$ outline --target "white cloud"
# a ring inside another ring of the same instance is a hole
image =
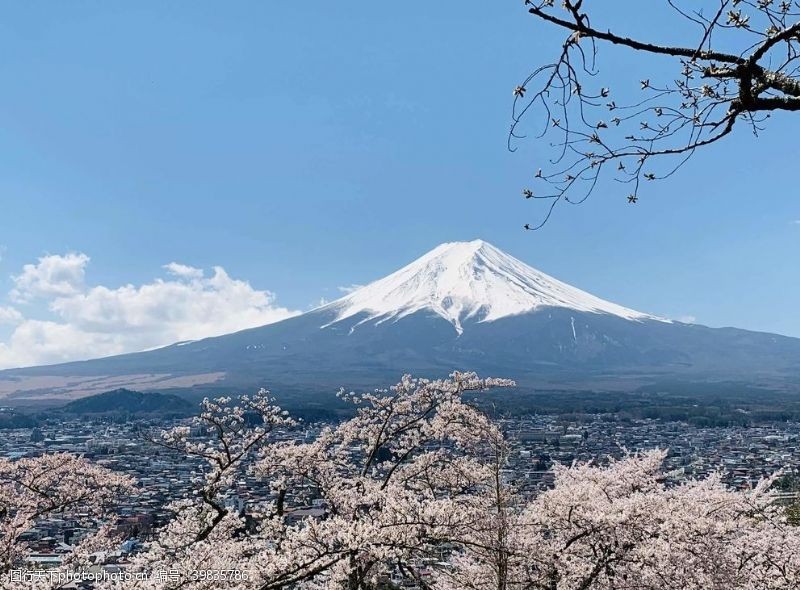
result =
[[[345,294],[349,294],[363,287],[365,285],[357,284],[352,284],[348,286],[340,286],[336,288],[341,292]]]
[[[8,306],[0,306],[0,325],[7,324],[16,324],[20,323],[23,319],[22,314],[16,309],[12,307]]]
[[[677,318],[677,321],[684,323],[690,324],[695,323],[697,319],[695,316],[691,315],[684,315]]]
[[[791,223],[795,225],[800,225],[800,219],[795,219],[797,220],[793,220]]]
[[[6,368],[44,364],[95,357],[116,352],[124,352],[112,338],[103,338],[91,333],[83,332],[65,323],[29,319],[24,321],[15,329],[8,342],[0,343],[0,368]],[[115,351],[105,353],[100,351]]]
[[[170,274],[179,277],[191,279],[198,279],[202,278],[204,274],[203,270],[193,267],[175,262],[172,262],[163,266]]]
[[[82,254],[42,257],[37,265],[25,265],[22,274],[14,278],[15,288],[11,295],[21,302],[43,297],[53,317],[46,319],[25,318],[12,308],[0,308],[16,326],[8,341],[0,344],[0,368],[61,362],[149,349],[179,341],[200,339],[276,322],[299,313],[277,305],[273,293],[253,288],[248,282],[230,277],[222,267],[214,267],[211,275],[205,278],[203,270],[172,262],[164,267],[171,276],[139,285],[125,285],[116,288],[84,285],[84,268],[90,259]]]
[[[37,298],[47,298],[57,296],[69,296],[77,293],[83,288],[85,273],[85,267],[91,258],[81,253],[70,253],[65,255],[49,255],[39,258],[37,263],[24,265],[22,274],[12,277],[15,287],[10,294],[11,299],[18,302],[27,302]]]

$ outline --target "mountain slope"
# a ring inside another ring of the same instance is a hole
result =
[[[794,391],[800,382],[800,339],[728,328],[716,329],[673,322],[611,303],[549,277],[482,241],[443,244],[400,270],[313,311],[267,326],[150,351],[76,363],[0,372],[0,397],[19,402],[86,395],[117,387],[164,391],[168,389],[209,393],[252,390],[263,385],[291,393],[304,401],[339,387],[380,386],[406,372],[438,376],[460,368],[516,379],[524,389],[629,390],[662,382],[732,381]]]

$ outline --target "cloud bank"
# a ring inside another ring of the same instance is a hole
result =
[[[113,288],[100,285],[86,285],[86,269],[91,259],[83,253],[43,256],[34,264],[26,264],[19,275],[12,276],[13,288],[7,296],[13,305],[0,305],[0,325],[12,326],[10,336],[0,344],[0,368],[6,368],[64,362],[150,349],[180,341],[200,339],[276,322],[299,313],[276,304],[275,295],[270,291],[254,289],[248,282],[230,277],[222,267],[214,267],[208,274],[203,270],[175,262],[163,266],[167,276],[139,285],[129,284]],[[32,308],[44,309],[47,318],[33,317]]]

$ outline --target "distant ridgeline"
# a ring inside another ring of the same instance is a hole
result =
[[[124,389],[114,390],[74,400],[61,407],[51,409],[46,412],[37,412],[30,415],[12,408],[0,408],[0,429],[33,428],[48,419],[54,419],[78,417],[93,418],[103,418],[115,421],[124,421],[140,419],[166,419],[192,416],[197,413],[197,405],[175,395],[152,392],[146,393]]]

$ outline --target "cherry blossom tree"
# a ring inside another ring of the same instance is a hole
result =
[[[611,590],[616,589],[658,590],[662,588],[768,590],[797,588],[800,583],[800,528],[788,526],[783,509],[775,503],[770,478],[748,491],[730,491],[723,486],[718,476],[667,487],[660,469],[666,452],[656,450],[614,461],[605,467],[588,464],[556,467],[555,486],[514,510],[509,534],[499,538],[506,558],[503,570],[489,553],[489,560],[483,543],[476,544],[468,537],[452,560],[454,567],[440,570],[438,587],[469,589]],[[494,528],[489,527],[482,536],[489,538]]]
[[[637,203],[644,183],[670,177],[699,149],[709,147],[743,127],[757,135],[773,112],[800,111],[800,81],[798,67],[800,43],[800,9],[796,2],[773,0],[667,0],[615,3],[613,13],[606,3],[589,0],[547,0],[524,0],[530,14],[545,25],[563,30],[566,35],[553,60],[538,67],[515,88],[509,146],[513,151],[528,132],[525,124],[532,119],[537,137],[549,139],[553,151],[548,163],[540,163],[530,186],[522,190],[525,197],[547,203],[537,222],[524,225],[526,229],[536,229],[545,224],[557,205],[582,203],[605,177],[618,182],[616,193],[630,203]],[[663,38],[680,38],[684,44],[662,43],[621,30],[610,14],[662,20]],[[633,79],[610,61],[602,62],[601,47],[632,51],[641,56],[652,74]],[[657,80],[658,64],[672,64],[673,72]]]
[[[259,462],[258,471],[275,482],[281,494],[292,486],[309,484],[324,501],[337,531],[347,531],[347,536],[319,537],[314,551],[334,563],[324,577],[325,587],[374,588],[391,574],[422,585],[420,564],[436,555],[437,545],[446,540],[450,529],[468,525],[476,515],[471,502],[473,493],[491,481],[492,467],[497,464],[495,446],[503,439],[499,429],[483,413],[461,401],[464,392],[512,386],[512,381],[496,379],[480,379],[472,373],[454,373],[449,380],[412,379],[409,375],[391,389],[364,394],[341,394],[359,407],[357,417],[337,427],[328,429],[314,442],[306,445],[283,444]],[[281,572],[267,588],[281,587],[289,580]]]
[[[133,479],[96,465],[81,457],[66,453],[53,453],[18,460],[0,459],[0,587],[12,586],[8,573],[30,553],[30,548],[22,535],[38,523],[47,518],[63,514],[79,515],[90,525],[102,524],[100,530],[76,546],[71,553],[66,554],[60,567],[64,569],[85,563],[91,553],[114,546],[115,540],[113,535],[114,507],[121,497],[135,492]]]
[[[195,497],[176,501],[169,506],[175,517],[161,530],[157,539],[149,545],[147,551],[133,559],[133,570],[148,574],[146,579],[127,581],[112,581],[108,586],[130,588],[196,587],[216,587],[220,582],[209,577],[194,580],[189,578],[190,572],[230,572],[225,581],[231,588],[252,587],[252,580],[241,572],[248,571],[257,555],[273,543],[283,525],[273,514],[266,514],[256,531],[248,531],[244,517],[225,503],[237,478],[241,477],[258,451],[273,442],[270,437],[276,427],[291,427],[295,422],[275,404],[266,389],[253,396],[225,397],[203,400],[200,415],[194,419],[194,426],[204,435],[198,439],[191,438],[191,426],[181,426],[162,432],[150,441],[176,451],[186,456],[203,460],[206,469],[195,478]],[[158,572],[179,572],[180,577],[160,579],[152,574]]]
[[[198,424],[209,428],[214,435],[212,443],[193,443],[185,426],[162,434],[160,443],[207,460],[208,469],[198,489],[198,500],[173,504],[177,516],[133,566],[142,570],[177,570],[183,573],[179,580],[141,581],[140,587],[212,588],[218,581],[188,578],[184,573],[199,569],[247,571],[246,578],[226,582],[242,588],[375,588],[392,576],[422,583],[420,563],[442,552],[436,546],[448,538],[448,530],[469,525],[469,519],[482,518],[472,506],[471,494],[489,481],[494,453],[485,451],[503,438],[496,426],[481,412],[461,401],[464,392],[513,385],[508,380],[482,379],[471,373],[455,373],[449,379],[430,380],[407,377],[390,389],[361,394],[339,392],[358,408],[355,418],[324,429],[314,441],[302,444],[269,440],[275,426],[288,427],[293,423],[274,405],[266,392],[233,406],[230,399],[205,402]],[[247,531],[243,517],[225,508],[224,497],[234,478],[255,457],[253,471],[273,489],[275,501],[259,516],[257,528]],[[292,512],[313,498],[325,506],[325,518],[291,519]],[[265,426],[249,429],[247,413],[257,413]]]

